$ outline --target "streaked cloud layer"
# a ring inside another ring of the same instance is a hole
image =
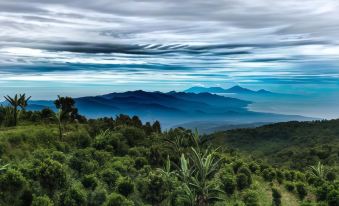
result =
[[[335,0],[306,0],[302,1],[290,0],[281,1],[261,0],[242,1],[238,0],[188,0],[184,1],[172,0],[153,1],[149,0],[127,0],[123,1],[101,0],[14,0],[0,2],[0,78],[1,94],[24,89],[29,90],[40,97],[47,94],[52,95],[62,92],[76,96],[88,92],[92,94],[109,91],[130,89],[165,90],[181,89],[194,85],[203,84],[209,86],[240,84],[254,88],[264,88],[305,93],[326,89],[336,90],[339,86],[339,2]]]

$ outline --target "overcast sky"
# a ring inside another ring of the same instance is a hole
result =
[[[237,84],[255,89],[263,88],[277,91],[303,93],[312,93],[339,90],[339,0],[286,0],[282,1],[262,0],[215,0],[211,1],[203,0],[75,0],[0,0],[0,95],[17,92],[28,92],[36,98],[50,98],[60,94],[76,96],[91,95],[108,92],[139,89],[167,91],[172,90],[180,90],[196,85],[229,87]]]

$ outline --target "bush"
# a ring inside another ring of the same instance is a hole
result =
[[[251,191],[247,191],[243,196],[243,202],[244,202],[246,206],[259,206],[259,201],[258,196],[255,192],[250,190]]]
[[[249,168],[253,174],[254,173],[255,173],[260,170],[260,166],[254,162],[253,162],[249,164]]]
[[[247,177],[249,185],[250,184],[252,184],[252,181],[251,172],[247,167],[243,166],[242,167],[238,169],[238,174],[245,174]]]
[[[65,206],[75,206],[86,205],[86,200],[87,196],[85,191],[80,186],[76,185],[69,188],[62,196],[61,198],[62,204],[60,205]]]
[[[27,184],[26,180],[20,172],[16,170],[10,169],[8,169],[3,173],[2,174],[0,170],[0,205],[2,205],[2,203],[6,203],[3,205],[16,205],[19,200],[21,195],[22,195],[24,189]]]
[[[122,195],[115,193],[111,193],[108,198],[105,204],[105,206],[134,206],[134,203],[131,201],[127,199]]]
[[[339,204],[339,191],[337,190],[333,190],[329,192],[328,197],[328,205],[331,206],[338,206]]]
[[[236,178],[237,186],[239,190],[242,190],[250,186],[250,182],[249,181],[248,176],[242,173],[241,173],[239,174],[238,174]]]
[[[37,196],[33,197],[33,200],[31,206],[51,206],[55,205],[53,203],[48,196]]]
[[[293,192],[295,190],[295,186],[293,182],[288,181],[286,182],[285,183],[285,187],[289,192]]]
[[[98,185],[98,181],[95,175],[93,174],[89,175],[85,175],[82,179],[81,181],[84,187],[89,189],[93,189],[92,190],[96,188]]]
[[[7,169],[2,175],[0,172],[0,191],[2,192],[15,193],[22,190],[27,183],[26,180],[20,172],[16,170],[11,169]]]
[[[146,137],[144,130],[137,128],[133,127],[129,127],[125,129],[122,132],[124,139],[126,139],[129,146],[134,147],[132,146],[140,145]]]
[[[88,198],[88,206],[92,206],[103,205],[103,204],[107,199],[107,193],[105,189],[101,188],[98,188],[94,191],[89,193]]]
[[[332,171],[329,171],[328,173],[327,171],[326,178],[328,181],[334,181],[336,178],[336,173]]]
[[[130,178],[128,177],[121,177],[123,178],[119,178],[117,182],[117,191],[121,194],[125,196],[127,196],[134,192],[134,184]]]
[[[320,201],[324,201],[326,200],[328,195],[332,188],[328,185],[327,184],[323,184],[323,185],[317,188],[316,191],[317,200]]]
[[[111,169],[108,168],[108,169],[103,170],[100,174],[101,179],[111,188],[115,187],[116,183],[116,182],[120,176],[120,173],[118,171]]]
[[[233,194],[235,190],[237,185],[235,177],[233,175],[225,174],[225,175],[221,177],[221,181],[223,186],[223,190],[229,195],[232,195]]]
[[[93,159],[92,152],[93,154],[93,149],[87,149],[80,149],[76,151],[70,159],[69,162],[69,166],[76,171],[81,174],[86,174],[93,173],[98,167],[98,163],[94,160]]]
[[[275,173],[272,169],[268,168],[266,170],[265,168],[262,172],[262,175],[265,180],[270,182],[273,181],[274,177],[275,179]]]
[[[148,162],[146,158],[142,157],[138,157],[135,159],[135,163],[134,165],[137,170],[141,170],[139,169],[143,168],[143,166],[148,164]]]
[[[41,163],[41,164],[39,168],[38,169],[38,177],[41,185],[46,189],[51,192],[57,189],[62,188],[67,184],[67,180],[66,171],[63,165],[56,161],[54,160],[48,159]]]
[[[144,179],[139,179],[138,182],[137,186],[138,190],[141,194],[141,196],[146,202],[157,205],[161,203],[167,197],[168,197],[170,190],[167,185],[168,185],[166,180],[161,174],[155,173],[150,173],[148,177]]]
[[[272,188],[272,196],[273,206],[281,206],[281,194],[277,188]]]
[[[300,182],[296,184],[296,190],[298,195],[301,200],[303,200],[307,194],[306,186],[301,182]]]

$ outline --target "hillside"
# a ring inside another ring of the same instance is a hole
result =
[[[230,150],[209,153],[204,146],[194,146],[195,135],[188,131],[178,129],[163,133],[149,126],[140,124],[127,117],[122,116],[114,120],[106,119],[91,121],[83,125],[68,124],[62,138],[58,137],[57,126],[53,124],[28,124],[11,128],[2,128],[0,132],[0,156],[3,160],[0,164],[0,205],[57,205],[64,206],[74,205],[133,206],[142,205],[199,206],[212,205],[216,206],[231,205],[250,205],[271,206],[273,202],[279,202],[283,205],[295,206],[300,205],[309,205],[316,200],[315,186],[306,182],[312,177],[295,170],[290,170],[273,167],[254,159],[250,160],[237,154]],[[186,167],[185,158],[194,158],[194,150],[200,151],[199,156],[205,154],[216,167],[210,167],[204,166],[206,160],[202,159],[200,164],[193,159],[187,165],[190,176],[185,176]],[[333,193],[330,188],[326,194],[325,199],[321,199],[322,205],[334,206],[339,199],[339,193]],[[208,193],[202,193],[208,197],[205,203],[199,203],[199,190],[191,185],[190,181],[198,181],[201,187],[207,189]],[[206,183],[199,175],[198,167],[205,168],[210,174]],[[189,200],[186,194],[188,189],[192,193]],[[332,183],[325,181],[324,185],[331,187]],[[331,198],[327,204],[327,195]],[[177,142],[176,146],[170,142]],[[180,156],[181,152],[186,156]],[[166,159],[167,155],[171,160]]]
[[[225,144],[230,147],[238,150],[243,153],[253,155],[254,157],[266,159],[272,164],[282,166],[287,166],[293,168],[303,169],[308,165],[312,165],[319,161],[327,165],[335,165],[339,163],[339,120],[331,120],[329,121],[297,122],[276,123],[276,124],[267,125],[252,129],[239,129],[216,133],[210,136],[218,144]]]

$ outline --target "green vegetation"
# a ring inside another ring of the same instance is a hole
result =
[[[8,107],[1,107],[0,112],[1,127],[0,132],[0,205],[92,206],[98,205],[109,206],[141,206],[152,205],[156,206],[169,205],[177,206],[244,205],[248,206],[295,205],[338,205],[339,196],[337,175],[333,150],[324,158],[299,169],[283,158],[281,164],[271,164],[278,161],[278,156],[271,155],[264,161],[259,160],[260,154],[249,158],[246,151],[247,145],[232,147],[228,144],[213,144],[221,140],[219,136],[212,141],[207,137],[183,128],[177,128],[162,132],[160,122],[143,124],[137,116],[120,115],[115,118],[87,119],[79,115],[74,103],[70,97],[58,97],[55,103],[59,111],[55,113],[49,109],[32,112],[20,108],[16,126],[7,124],[15,115],[8,115]],[[252,130],[237,130],[229,132],[235,134],[254,131]],[[335,148],[335,140],[330,144],[328,139],[327,144]],[[329,124],[328,121],[314,124]],[[332,128],[327,128],[327,133],[331,133]],[[238,148],[240,152],[235,152],[234,148]]]

